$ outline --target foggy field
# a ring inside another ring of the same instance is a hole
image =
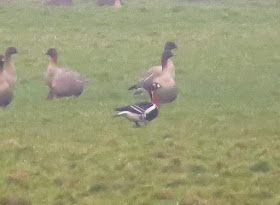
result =
[[[228,1],[144,0],[126,0],[124,8],[98,7],[89,0],[74,1],[74,7],[46,7],[41,0],[12,0],[7,4],[0,0],[0,54],[4,53],[7,47],[15,46],[20,52],[12,57],[17,70],[18,80],[15,87],[15,98],[8,108],[0,111],[0,205],[55,205],[144,204],[151,205],[280,204],[280,11],[280,0]],[[171,40],[180,46],[174,52],[173,61],[176,67],[176,80],[180,93],[175,102],[161,107],[159,116],[146,127],[134,128],[132,123],[124,118],[113,118],[114,108],[143,100],[126,90],[136,82],[139,76],[150,67],[159,64],[165,42]],[[83,94],[78,99],[58,99],[47,101],[48,88],[45,84],[44,77],[49,60],[45,53],[51,47],[57,47],[60,65],[74,68],[89,80]]]

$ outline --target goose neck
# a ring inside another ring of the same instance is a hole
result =
[[[5,55],[5,62],[4,60],[5,64],[5,67],[6,71],[12,75],[16,75],[15,67],[14,66],[11,59],[11,55]]]
[[[0,61],[0,72],[2,72],[4,67],[4,61]]]
[[[163,59],[162,62],[162,70],[165,70],[173,65],[173,61],[172,63],[171,59]]]
[[[50,63],[53,65],[57,65],[58,60],[57,56],[53,56],[55,57],[51,57],[51,59]]]

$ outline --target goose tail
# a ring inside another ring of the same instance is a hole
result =
[[[130,90],[137,89],[138,87],[138,85],[136,84],[127,89]]]

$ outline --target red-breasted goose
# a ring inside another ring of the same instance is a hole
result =
[[[163,69],[161,64],[160,66],[156,66],[152,67],[146,72],[143,75],[138,84],[134,85],[129,88],[129,90],[138,89],[139,89],[139,90],[135,92],[135,94],[143,92],[140,90],[145,87],[145,84],[149,84],[148,85],[157,77],[161,75]],[[171,77],[175,80],[175,67],[171,59],[168,60],[165,70],[169,72]],[[179,47],[173,42],[168,42],[165,44],[164,51],[170,51]]]
[[[3,75],[6,81],[9,85],[13,85],[17,80],[17,77],[15,67],[12,61],[11,56],[14,54],[18,53],[17,49],[14,47],[8,47],[5,53],[5,69],[3,71]]]
[[[6,79],[4,75],[4,65],[5,57],[4,55],[0,55],[0,107],[5,107],[10,104],[13,99],[13,91],[10,84],[6,81]]]
[[[55,48],[51,48],[45,53],[51,57],[51,60],[47,68],[46,77],[46,82],[50,89],[48,97],[48,99],[53,99],[53,97],[69,97],[74,96],[78,97],[83,91],[86,82],[85,78],[80,75],[79,73],[68,68],[63,68],[58,66],[58,54]]]
[[[156,90],[160,88],[160,84],[155,83],[150,86],[150,87],[149,91],[151,99],[152,102],[142,102],[134,104],[134,105],[117,108],[114,110],[119,112],[116,116],[124,116],[129,120],[133,122],[134,122],[136,127],[140,127],[140,123],[144,123],[146,126],[149,121],[151,121],[157,117],[159,113],[160,100],[156,94],[155,93]]]

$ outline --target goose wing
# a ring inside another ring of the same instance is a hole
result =
[[[124,111],[136,114],[140,114],[141,115],[148,109],[153,105],[153,103],[147,102],[141,102],[130,106],[120,107],[115,109],[115,111],[123,112]]]

